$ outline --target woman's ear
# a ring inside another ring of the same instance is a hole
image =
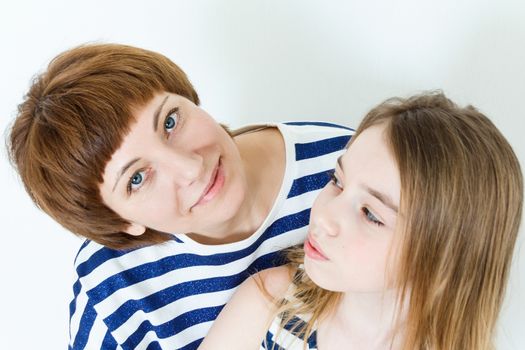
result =
[[[139,236],[143,234],[145,232],[146,228],[145,226],[139,224],[133,223],[132,223],[126,228],[125,232],[131,235],[135,236]]]

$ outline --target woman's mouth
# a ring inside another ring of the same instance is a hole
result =
[[[329,260],[324,254],[320,248],[317,242],[312,238],[310,233],[304,243],[304,247],[305,255],[312,259],[321,261],[325,261]]]
[[[225,182],[225,178],[221,160],[220,157],[218,163],[211,175],[210,180],[203,192],[200,199],[198,201],[193,207],[205,204],[215,198],[222,188]]]

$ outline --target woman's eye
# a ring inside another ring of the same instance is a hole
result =
[[[146,174],[146,170],[142,170],[135,173],[130,177],[127,188],[128,194],[130,194],[135,191],[139,189],[142,185],[145,179]]]
[[[344,188],[343,187],[341,183],[335,174],[335,170],[331,170],[329,174],[330,178],[330,183],[332,184],[340,189]]]
[[[178,122],[178,108],[175,108],[170,111],[167,116],[164,122],[164,128],[167,134],[171,133],[176,127]]]
[[[364,207],[362,209],[363,213],[365,216],[366,220],[367,220],[370,222],[379,226],[383,226],[384,225],[368,208]]]

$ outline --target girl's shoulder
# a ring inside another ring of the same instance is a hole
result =
[[[261,294],[262,293],[273,301],[283,298],[291,286],[294,272],[293,268],[289,265],[284,265],[275,267],[264,270],[249,278],[255,280],[251,283],[257,283],[258,288],[262,288]]]
[[[205,339],[198,350],[221,350],[225,349],[233,350],[258,349],[274,316],[277,307],[275,301],[281,298],[287,291],[291,283],[292,275],[288,266],[281,266],[264,270],[250,277],[241,284],[231,299],[222,310]]]

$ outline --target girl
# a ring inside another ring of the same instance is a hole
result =
[[[289,255],[291,264],[264,271],[244,282],[220,315],[200,349],[257,349],[261,346],[266,349],[491,349],[495,324],[502,301],[521,216],[523,191],[522,176],[516,156],[507,141],[488,119],[472,107],[460,108],[440,93],[430,93],[405,99],[390,99],[371,110],[362,122],[344,155],[339,158],[331,181],[323,190],[313,205],[308,236],[302,249],[293,249]]]

